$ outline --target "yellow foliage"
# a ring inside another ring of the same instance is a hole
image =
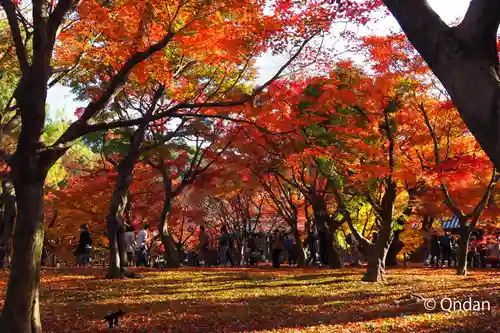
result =
[[[401,232],[400,239],[404,244],[402,251],[398,255],[399,259],[403,259],[403,256],[411,253],[417,250],[423,245],[424,241],[422,231],[416,230],[409,227]]]

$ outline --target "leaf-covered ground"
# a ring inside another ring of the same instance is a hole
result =
[[[357,332],[500,332],[500,271],[490,270],[472,272],[469,277],[456,277],[451,270],[441,270],[418,268],[402,268],[390,270],[388,282],[383,284],[361,283],[363,269],[347,269],[340,271],[313,269],[214,269],[185,269],[166,271],[140,270],[141,279],[107,280],[102,278],[105,272],[99,269],[75,269],[43,270],[42,275],[42,291],[41,298],[44,332],[201,332],[205,333],[238,332]],[[445,297],[458,301],[473,300],[490,302],[491,311],[441,311],[439,303]],[[103,318],[107,314],[120,308],[127,312],[117,329],[107,329]],[[437,310],[427,311],[422,303],[405,296],[416,294],[437,300]],[[3,271],[0,275],[0,287],[3,296],[6,286],[7,274]]]

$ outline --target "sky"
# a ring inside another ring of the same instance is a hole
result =
[[[49,90],[47,100],[50,114],[53,115],[58,111],[63,109],[66,115],[72,116],[77,107],[87,105],[84,103],[75,101],[70,89],[62,86],[56,86]],[[445,22],[450,23],[462,18],[469,6],[470,0],[428,0],[429,4],[441,17]],[[258,59],[256,66],[259,74],[257,83],[261,83],[265,82],[273,76],[286,59],[283,57],[273,57],[269,55],[265,55]],[[396,32],[400,31],[399,25],[391,15],[385,17],[377,22],[366,27],[363,27],[358,30],[358,35],[366,35],[370,34],[383,35],[391,32]]]

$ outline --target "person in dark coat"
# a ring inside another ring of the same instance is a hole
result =
[[[451,249],[452,251],[451,245],[452,247],[451,238],[449,234],[450,233],[446,233],[441,237],[440,241],[441,249],[441,265],[444,266],[445,264],[445,260],[449,261],[448,262],[448,267],[452,268],[451,267]]]
[[[272,262],[273,268],[280,268],[280,255],[283,248],[283,238],[282,234],[279,229],[275,229],[273,234],[272,237]]]
[[[228,261],[229,261],[231,266],[233,267],[234,265],[232,257],[231,248],[232,250],[232,239],[228,231],[226,226],[222,226],[221,230],[221,234],[219,237],[219,255],[220,253],[219,265],[224,266],[226,266]]]
[[[437,234],[433,234],[431,240],[431,257],[432,255],[431,261],[431,265],[435,264],[435,267],[439,267],[439,263],[441,256],[441,247],[439,237]]]
[[[77,262],[80,266],[81,265],[85,266],[90,264],[90,256],[92,249],[92,238],[90,233],[86,224],[81,224],[81,230],[80,237],[78,246],[76,250]]]

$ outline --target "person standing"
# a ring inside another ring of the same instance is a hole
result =
[[[10,180],[6,179],[2,181],[2,193],[0,196],[0,217],[3,221],[0,225],[0,268],[7,268],[9,265],[9,258],[11,251],[11,239],[15,223],[17,213],[16,206],[16,200],[13,186]]]
[[[200,264],[201,266],[205,266],[207,265],[208,249],[208,236],[205,230],[205,226],[200,226],[200,230],[199,235],[198,237],[200,246],[199,251],[199,258]]]
[[[308,244],[310,255],[311,264],[313,265],[317,265],[317,238],[316,227],[314,226],[313,225],[308,234]]]
[[[451,267],[451,239],[449,234],[447,231],[441,238],[440,244],[441,246],[441,255],[442,253],[441,260],[441,265],[445,267],[445,260],[449,261],[448,262],[448,267],[452,268]]]
[[[467,254],[467,258],[468,266],[471,268],[477,267],[477,261],[476,256],[477,258],[476,238],[475,236],[471,236],[470,238],[468,250]]]
[[[284,250],[285,250],[287,254],[288,260],[287,260],[289,265],[292,265],[293,259],[291,255],[292,247],[292,240],[291,233],[287,233],[283,235],[283,240]]]
[[[439,237],[437,234],[433,234],[431,240],[431,260],[430,265],[434,264],[436,266],[434,267],[439,267],[440,260],[441,254],[441,246],[440,242]]]
[[[231,266],[233,266],[233,263],[230,251],[230,247],[232,246],[232,241],[227,229],[226,226],[222,226],[221,230],[221,234],[219,238],[219,265],[226,266],[228,261],[230,262]]]
[[[456,268],[457,266],[457,256],[458,246],[459,246],[457,238],[453,236],[450,236],[451,257],[451,261],[453,261],[453,265],[452,267]]]
[[[282,235],[279,229],[275,229],[275,230],[272,237],[272,257],[273,267],[276,268],[280,268],[280,256],[282,249],[282,245],[283,241],[282,239]]]
[[[136,250],[137,245],[135,239],[135,231],[133,227],[129,226],[128,225],[125,234],[125,240],[127,256],[128,266],[132,266],[133,259],[133,255]]]
[[[360,257],[359,244],[356,238],[352,232],[349,236],[350,238],[351,259],[352,263],[350,263],[354,266],[358,266],[361,264]]]
[[[298,250],[297,241],[293,233],[289,233],[291,234],[289,235],[291,244],[290,244],[289,263],[290,265],[294,266],[298,264]]]
[[[149,225],[146,223],[140,231],[138,235],[138,241],[137,239],[138,247],[138,248],[136,256],[136,266],[138,267],[142,266],[147,267],[148,265],[148,258],[147,245],[148,233]]]
[[[84,266],[90,265],[90,261],[91,261],[90,257],[92,250],[92,238],[90,233],[86,224],[81,224],[81,230],[79,242],[76,252],[77,258],[77,264]]]

